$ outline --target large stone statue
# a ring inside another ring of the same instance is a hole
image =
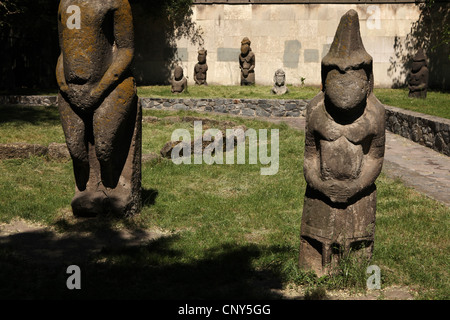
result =
[[[207,85],[207,76],[208,66],[206,62],[207,52],[207,50],[202,49],[198,51],[198,63],[195,65],[194,70],[194,80],[197,85]]]
[[[286,78],[284,70],[280,69],[278,69],[275,73],[273,81],[274,81],[274,85],[271,91],[272,91],[273,94],[282,95],[288,93],[288,89],[286,85]]]
[[[56,74],[57,80],[60,90],[58,104],[66,142],[72,158],[76,185],[75,195],[71,203],[75,216],[93,216],[101,214],[116,214],[122,216],[133,215],[141,210],[141,110],[137,97],[135,80],[132,75],[130,69],[134,54],[134,46],[132,12],[128,0],[62,0],[59,6],[58,23],[61,54],[58,60]]]
[[[376,188],[374,183],[381,171],[384,156],[385,136],[385,109],[373,94],[373,61],[371,56],[365,51],[360,34],[358,16],[355,10],[350,10],[342,17],[329,53],[322,59],[322,91],[307,105],[304,164],[304,174],[307,184],[301,226],[301,242],[299,262],[301,268],[313,270],[319,277],[329,272],[331,267],[337,264],[342,256],[351,253],[361,257],[371,258],[374,240],[376,203]]]
[[[254,72],[255,64],[255,55],[252,51],[251,46],[250,48],[251,42],[246,36],[241,43],[241,52],[239,56],[239,61],[241,72],[241,86],[248,85],[255,85],[255,70]]]
[[[419,48],[418,53],[414,56],[409,81],[409,97],[420,98],[426,98],[427,94],[428,83],[429,71],[427,65],[427,59],[422,49],[423,48]]]
[[[179,66],[178,66],[176,67],[175,68],[173,77],[171,80],[171,92],[177,94],[181,93],[185,90],[187,89],[188,83],[187,85],[187,80],[184,76],[183,68]]]

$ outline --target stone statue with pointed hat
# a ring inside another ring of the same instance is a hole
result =
[[[409,97],[418,98],[426,98],[427,94],[428,83],[429,71],[427,65],[427,59],[421,47],[417,52],[413,59],[412,67],[410,75],[408,84],[409,92]]]
[[[314,271],[319,277],[332,271],[342,257],[351,253],[367,259],[371,258],[374,241],[376,201],[376,190],[375,181],[381,171],[384,156],[385,140],[385,109],[373,94],[373,60],[364,48],[360,34],[359,21],[357,11],[349,10],[341,19],[332,44],[328,53],[322,60],[322,90],[307,106],[305,139],[304,174],[307,184],[301,226],[301,241],[299,263],[301,268]]]
[[[252,50],[250,46],[252,42],[246,36],[241,42],[241,52],[239,56],[239,63],[241,71],[241,86],[250,85],[255,85],[255,55]]]

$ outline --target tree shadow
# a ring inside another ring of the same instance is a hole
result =
[[[187,54],[187,48],[177,48],[176,41],[182,38],[189,39],[191,44],[201,46],[204,42],[200,30],[192,19],[192,11],[190,1],[176,1],[166,0],[158,1],[136,0],[130,0],[133,11],[135,38],[135,54],[133,72],[137,82],[140,85],[168,84],[171,77],[171,73],[175,66],[188,59]]]
[[[57,88],[55,73],[57,60],[60,53],[57,26],[57,13],[60,0],[47,0],[43,1],[29,0],[21,0],[18,11],[13,14],[6,14],[4,6],[0,5],[0,34],[0,92],[23,94],[38,93],[43,89],[53,91]],[[176,40],[185,37],[195,44],[201,45],[203,42],[200,31],[191,18],[192,12],[190,0],[162,0],[158,1],[138,0],[129,0],[133,13],[135,32],[135,55],[134,72],[138,85],[165,84],[170,77],[171,71],[174,64],[185,58],[176,47]]]
[[[429,88],[450,91],[450,29],[450,4],[442,2],[435,2],[433,3],[422,3],[418,4],[420,11],[419,19],[413,23],[409,34],[403,39],[397,36],[395,37],[394,48],[395,56],[390,58],[390,66],[387,73],[393,78],[393,88],[406,87],[408,80],[413,58],[419,47],[422,47],[428,58],[429,78]]]
[[[169,300],[192,299],[279,299],[283,297],[271,290],[282,288],[282,278],[280,270],[256,270],[251,262],[267,252],[284,254],[290,250],[279,246],[267,247],[254,244],[239,245],[234,243],[219,244],[209,249],[199,258],[190,257],[184,250],[181,243],[186,242],[183,233],[165,233],[137,228],[124,232],[124,228],[118,229],[113,226],[110,221],[94,221],[90,219],[77,219],[77,222],[70,225],[58,225],[65,231],[61,233],[44,227],[8,235],[4,233],[0,237],[0,298],[5,299],[164,299]],[[65,284],[69,276],[66,269],[71,265],[78,265],[81,270],[81,290],[69,290]]]
[[[46,125],[60,125],[60,117],[57,108],[46,107],[38,106],[0,105],[0,111],[1,115],[0,120],[0,124],[10,122],[25,123],[29,123],[35,125],[45,124]]]

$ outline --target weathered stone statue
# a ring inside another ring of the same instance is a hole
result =
[[[172,86],[171,88],[171,92],[177,94],[182,93],[187,87],[187,80],[184,76],[183,70],[181,66],[177,66],[174,71],[174,76],[172,80],[171,81]]]
[[[304,173],[307,184],[301,226],[300,267],[314,271],[320,276],[329,272],[331,267],[338,263],[341,257],[350,253],[370,259],[372,254],[374,239],[376,203],[376,187],[374,183],[381,171],[384,156],[385,136],[385,113],[383,105],[377,100],[373,93],[373,61],[371,56],[365,51],[360,34],[358,15],[355,10],[350,10],[342,17],[329,52],[322,60],[322,91],[307,105],[304,164]]]
[[[421,48],[419,48],[418,53],[414,56],[409,81],[409,97],[420,98],[426,98],[427,94],[428,83],[429,71],[427,65],[427,60],[426,56]]]
[[[286,78],[285,73],[282,69],[278,69],[275,73],[273,81],[274,81],[274,85],[272,89],[272,93],[274,94],[281,95],[288,93],[289,90],[288,89],[285,82],[286,82]]]
[[[198,63],[195,65],[194,70],[194,80],[197,85],[207,85],[207,80],[206,82],[207,76],[208,66],[206,62],[207,52],[208,51],[203,49],[198,51]]]
[[[239,61],[241,72],[241,86],[248,85],[255,85],[255,70],[254,72],[255,64],[255,55],[252,51],[250,46],[251,42],[246,36],[241,43],[241,52],[239,56]]]
[[[76,184],[75,195],[71,203],[74,215],[79,216],[92,216],[111,213],[126,216],[133,215],[141,210],[141,108],[138,104],[135,81],[130,71],[130,67],[134,54],[134,43],[132,13],[128,0],[93,0],[89,1],[77,0],[61,0],[59,6],[58,25],[61,54],[58,60],[56,72],[57,81],[60,89],[58,102],[60,115],[67,145],[72,159]]]

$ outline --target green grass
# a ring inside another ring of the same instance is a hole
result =
[[[196,114],[220,120],[227,119],[254,129],[280,129],[280,170],[275,176],[260,176],[260,165],[175,165],[169,160],[157,160],[143,164],[144,208],[140,215],[126,221],[78,220],[70,217],[70,203],[74,187],[71,162],[51,162],[43,158],[0,161],[0,221],[5,223],[17,218],[38,222],[55,228],[64,235],[70,236],[75,230],[84,232],[92,231],[100,237],[105,231],[126,228],[138,234],[140,230],[165,230],[166,236],[139,246],[127,245],[127,240],[122,239],[123,246],[105,246],[101,251],[82,258],[69,256],[63,263],[44,264],[25,258],[19,254],[23,244],[18,235],[9,245],[0,247],[0,298],[112,298],[193,299],[243,299],[280,298],[268,289],[301,285],[308,287],[307,298],[322,298],[325,290],[339,289],[364,290],[366,277],[363,273],[365,267],[346,260],[338,276],[318,278],[297,268],[301,216],[305,183],[302,171],[304,134],[287,126],[237,118]],[[383,288],[395,284],[406,285],[416,290],[420,299],[449,299],[448,266],[450,209],[383,175],[377,180],[378,192],[377,225],[373,263],[381,268]],[[159,151],[177,127],[192,130],[192,126],[186,123],[161,122],[143,124],[143,153]],[[6,124],[20,122],[44,142],[53,139],[41,137],[41,130],[50,134],[59,127],[56,109],[49,108],[46,117],[38,117],[35,124],[20,117],[0,123],[0,137]],[[82,270],[82,291],[67,291],[65,268],[71,264],[78,264]],[[64,245],[64,239],[53,239],[50,234],[31,233],[26,236],[35,238],[36,244],[49,242]],[[196,115],[191,112],[169,112],[145,110],[144,114],[160,117],[171,115]]]
[[[0,143],[33,143],[47,145],[53,142],[62,143],[65,141],[59,115],[56,107],[45,107],[13,106],[0,106],[0,111],[2,115],[0,119]]]
[[[312,99],[321,89],[314,87],[303,87],[288,85],[289,93],[281,96],[278,96],[271,93],[272,86],[262,86],[258,85],[252,86],[232,86],[210,85],[208,86],[189,86],[188,91],[177,95],[171,94],[171,86],[144,86],[138,88],[138,95],[142,97],[167,98],[216,98],[239,99]]]
[[[404,109],[422,113],[439,117],[450,119],[450,93],[447,93],[435,91],[428,91],[426,99],[408,98],[409,89],[375,89],[374,92],[377,98],[384,104]]]

